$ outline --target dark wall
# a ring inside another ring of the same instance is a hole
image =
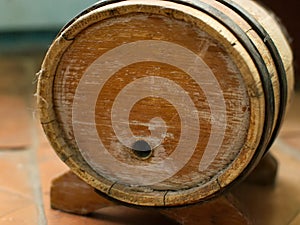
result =
[[[283,24],[286,28],[292,40],[291,44],[294,52],[295,62],[295,66],[296,76],[295,74],[297,88],[300,89],[300,1],[298,0],[259,0],[266,6],[275,12],[275,13],[280,19]]]

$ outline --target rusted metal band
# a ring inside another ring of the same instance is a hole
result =
[[[278,116],[274,130],[267,147],[266,151],[268,151],[277,136],[281,126],[286,109],[288,88],[285,68],[281,57],[279,52],[270,36],[267,32],[257,20],[244,9],[240,6],[234,2],[230,0],[216,0],[234,11],[242,17],[252,28],[260,37],[267,47],[273,59],[278,75],[278,79],[280,87],[280,94],[279,111]]]

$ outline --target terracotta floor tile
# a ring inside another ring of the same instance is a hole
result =
[[[39,224],[35,222],[42,218],[42,211],[40,207],[41,203],[39,199],[39,192],[38,188],[40,183],[39,178],[36,173],[38,169],[34,163],[34,150],[23,150],[21,151],[6,151],[0,153],[0,171],[1,169],[0,178],[0,224],[28,224],[32,225]]]
[[[0,176],[0,191],[2,188],[4,189],[12,191],[24,196],[30,197],[33,196],[32,181],[30,164],[31,158],[31,153],[27,150],[21,150],[23,151],[5,152],[0,152],[0,167],[1,171]]]
[[[22,225],[34,225],[41,224],[39,221],[38,211],[35,204],[31,204],[21,208],[14,210],[16,211],[11,212],[6,215],[1,217],[0,220],[0,225],[17,225],[15,224]]]
[[[32,116],[29,107],[23,98],[14,96],[6,96],[0,95],[0,128],[1,126],[0,133],[0,149],[23,149],[29,147],[32,143],[32,128],[33,130]]]
[[[2,188],[0,188],[0,197],[1,201],[0,208],[0,218],[5,217],[9,214],[16,211],[29,205],[34,201],[33,198],[28,197],[16,192]]]

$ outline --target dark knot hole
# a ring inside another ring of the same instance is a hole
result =
[[[152,152],[152,150],[150,146],[146,141],[142,140],[139,140],[135,142],[132,146],[132,150],[135,155],[140,158],[145,159],[151,156]]]

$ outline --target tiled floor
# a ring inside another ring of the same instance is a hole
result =
[[[161,224],[168,225],[175,224],[158,214],[122,207],[105,209],[87,217],[82,217],[50,209],[50,185],[52,179],[68,170],[52,150],[34,116],[34,108],[32,103],[34,74],[38,69],[40,58],[33,57],[7,58],[0,58],[0,225],[54,225],[58,224],[67,225],[87,224],[94,225],[110,225]],[[300,109],[300,93],[297,93],[280,135],[272,150],[280,163],[280,168],[275,188],[242,185],[236,192],[240,194],[246,206],[258,225],[300,225],[300,119],[299,115]]]

